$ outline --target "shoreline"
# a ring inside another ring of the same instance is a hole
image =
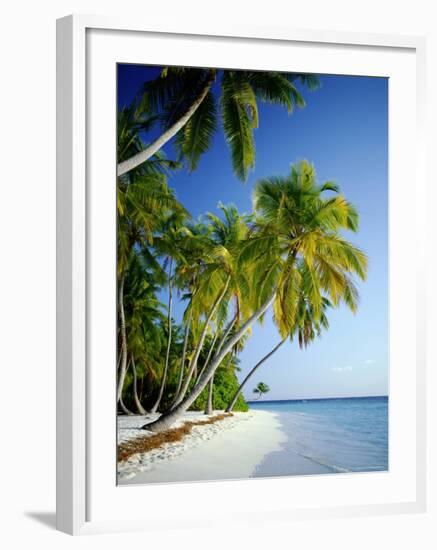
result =
[[[279,450],[286,437],[276,414],[270,411],[250,410],[246,412],[237,412],[217,422],[205,425],[193,426],[191,433],[175,443],[166,443],[160,447],[146,453],[137,454],[118,464],[118,485],[175,482],[238,479],[253,477],[258,466],[262,463],[266,456]],[[141,430],[141,426],[157,417],[150,414],[146,416],[119,416],[118,421],[118,443],[141,437],[153,436],[151,432]],[[216,410],[211,417],[207,417],[201,412],[187,412],[174,427],[180,427],[186,422],[205,420],[223,413]]]

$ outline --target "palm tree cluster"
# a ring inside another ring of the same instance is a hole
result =
[[[161,431],[168,428],[189,408],[204,409],[208,415],[216,408],[246,410],[242,390],[255,371],[285,343],[296,341],[299,347],[306,347],[328,326],[327,309],[344,304],[355,312],[359,295],[354,281],[366,277],[367,261],[365,254],[342,236],[346,230],[358,231],[358,213],[333,182],[318,184],[314,168],[307,160],[293,165],[287,175],[259,180],[254,187],[252,213],[242,213],[233,205],[220,204],[216,213],[209,212],[194,221],[167,184],[167,175],[185,163],[193,170],[210,144],[212,135],[221,119],[236,175],[243,180],[254,165],[253,129],[258,125],[257,100],[280,104],[290,110],[305,103],[294,85],[296,80],[312,88],[318,80],[309,75],[165,68],[158,78],[146,83],[132,105],[120,110],[118,125],[118,346],[118,372],[117,397],[119,408],[126,413],[160,412],[158,419],[144,426],[146,430]],[[271,311],[280,341],[252,369],[241,384],[237,383],[238,356],[250,340],[251,331]],[[178,155],[178,161],[167,160],[161,147],[172,138]],[[150,145],[142,141],[142,134],[155,125],[163,129]],[[173,309],[175,295],[184,306],[181,322],[175,323]]]

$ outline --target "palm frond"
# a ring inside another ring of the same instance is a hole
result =
[[[211,146],[212,139],[217,127],[217,117],[215,100],[212,92],[209,92],[182,130],[176,135],[176,144],[182,158],[186,159],[190,172],[196,169],[200,158]]]
[[[286,74],[272,71],[247,71],[245,74],[255,94],[261,101],[273,104],[277,104],[286,108],[289,113],[293,112],[294,107],[305,107],[305,101],[292,82],[288,79]]]
[[[221,111],[223,127],[226,139],[231,151],[232,164],[236,174],[242,181],[246,180],[250,169],[254,167],[255,163],[255,147],[253,133],[253,122],[244,103],[238,93],[238,82],[231,72],[225,72],[222,79]]]

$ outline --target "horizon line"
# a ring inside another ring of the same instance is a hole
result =
[[[384,397],[388,398],[390,396],[387,394],[380,394],[376,395],[372,395],[352,396],[341,396],[321,397],[299,398],[280,399],[250,400],[246,400],[247,403],[262,403],[277,402],[296,401],[300,401],[323,400],[348,399],[358,399],[373,398]]]

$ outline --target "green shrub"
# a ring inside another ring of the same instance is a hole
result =
[[[239,383],[233,368],[225,367],[219,367],[216,372],[214,378],[213,403],[213,408],[216,410],[222,410],[226,408],[233,397],[239,386]],[[206,387],[193,404],[190,410],[204,410],[206,404],[208,393],[208,387]],[[238,412],[245,412],[249,410],[249,408],[242,394],[240,394],[234,407],[233,411]]]

